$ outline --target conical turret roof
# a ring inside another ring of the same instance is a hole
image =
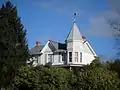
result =
[[[75,22],[74,24],[73,22],[73,26],[71,30],[68,35],[66,40],[69,41],[78,40],[82,40],[82,36]]]

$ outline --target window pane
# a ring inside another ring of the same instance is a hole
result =
[[[59,57],[59,62],[61,62],[61,59],[60,52],[58,53]]]
[[[45,63],[47,63],[47,54],[45,54]]]
[[[80,62],[82,62],[82,52],[80,52]]]
[[[65,55],[67,54],[62,54],[62,61],[65,61]]]
[[[72,52],[69,52],[69,62],[72,62]]]
[[[75,62],[78,62],[78,52],[75,52]]]
[[[52,54],[48,54],[48,62],[52,62]]]

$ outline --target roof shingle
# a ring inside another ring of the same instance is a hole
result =
[[[43,49],[44,45],[38,45],[40,46],[35,46],[31,49],[30,49],[29,53],[30,51],[30,55],[33,55],[40,54],[40,51]]]

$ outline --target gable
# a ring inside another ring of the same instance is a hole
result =
[[[85,52],[90,54],[96,56],[96,53],[95,52],[87,41],[84,43],[84,50]]]
[[[41,52],[43,53],[48,52],[53,52],[53,49],[55,49],[51,46],[49,40],[44,47]]]

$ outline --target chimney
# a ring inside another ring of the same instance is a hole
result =
[[[34,46],[39,46],[40,44],[40,42],[38,41],[36,41],[36,45]]]
[[[86,41],[86,37],[84,36],[82,36],[83,41]]]

